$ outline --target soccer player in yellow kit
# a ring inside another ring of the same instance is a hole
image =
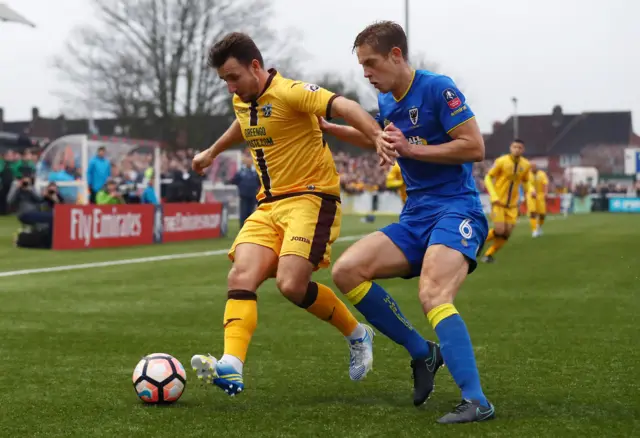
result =
[[[407,197],[406,189],[406,185],[402,176],[401,170],[399,165],[396,161],[392,166],[387,174],[386,179],[386,184],[387,188],[392,189],[396,189],[400,196],[403,203],[406,203]]]
[[[535,238],[542,235],[542,228],[546,214],[546,197],[548,193],[548,186],[549,182],[547,174],[543,170],[539,169],[535,163],[531,163],[531,177],[530,175],[531,189],[526,193],[527,209],[530,219],[530,223],[532,231],[532,237]]]
[[[492,245],[486,252],[481,260],[486,263],[493,263],[495,253],[503,247],[510,236],[518,218],[519,189],[521,184],[526,184],[525,188],[535,197],[535,189],[530,187],[531,165],[523,156],[525,146],[523,140],[515,139],[510,146],[510,154],[504,155],[496,159],[492,168],[485,177],[484,181],[491,199],[493,228],[489,232],[485,244],[493,241]]]
[[[231,33],[213,46],[209,55],[209,64],[227,84],[229,92],[233,94],[233,105],[236,119],[222,136],[208,149],[195,156],[192,167],[201,174],[220,153],[234,145],[245,141],[249,147],[261,180],[257,210],[248,218],[228,253],[233,265],[228,276],[228,295],[224,315],[224,354],[219,360],[209,355],[195,354],[190,362],[199,377],[219,387],[231,396],[244,390],[243,368],[250,341],[257,324],[257,289],[268,278],[275,277],[277,286],[286,298],[320,319],[329,322],[347,338],[350,352],[349,374],[352,380],[361,380],[372,367],[372,328],[358,322],[346,306],[328,286],[311,281],[312,272],[319,268],[325,268],[330,264],[331,245],[339,235],[341,219],[339,176],[332,155],[319,127],[319,118],[341,117],[367,137],[376,148],[390,147],[383,138],[383,131],[376,121],[355,102],[339,96],[316,85],[284,78],[275,70],[265,70],[261,53],[252,39],[243,33]]]

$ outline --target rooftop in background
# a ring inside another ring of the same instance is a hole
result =
[[[601,145],[620,146],[633,144],[634,135],[632,131],[632,117],[630,111],[618,112],[587,112],[579,114],[564,114],[560,106],[555,106],[551,114],[541,115],[518,115],[518,137],[525,142],[527,156],[549,156],[578,154],[585,147],[593,145]],[[493,132],[485,135],[486,158],[495,158],[508,152],[509,145],[514,138],[514,120],[511,116],[505,123],[497,122],[493,124]]]

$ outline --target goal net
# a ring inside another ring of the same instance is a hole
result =
[[[35,187],[40,191],[53,181],[58,186],[65,203],[89,204],[89,192],[87,172],[91,159],[96,156],[100,147],[105,147],[106,159],[111,163],[111,177],[118,185],[121,193],[140,194],[149,184],[153,185],[158,201],[160,197],[160,182],[161,160],[159,144],[153,141],[131,139],[127,138],[78,135],[70,135],[56,139],[45,148],[36,167]]]

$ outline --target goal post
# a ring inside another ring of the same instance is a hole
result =
[[[159,142],[118,137],[92,136],[79,134],[60,137],[49,144],[42,153],[36,167],[35,185],[39,193],[50,183],[55,183],[59,188],[62,196],[66,203],[85,204],[89,203],[88,169],[92,158],[96,156],[99,148],[104,147],[106,152],[105,156],[111,166],[111,178],[119,184],[141,194],[148,184],[152,182],[157,199],[161,200],[160,177],[162,160]],[[152,170],[152,181],[148,178]]]

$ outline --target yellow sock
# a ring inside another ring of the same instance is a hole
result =
[[[240,290],[230,290],[228,293],[228,299],[225,307],[224,318],[224,354],[228,354],[236,357],[243,362],[245,361],[250,341],[257,325],[257,297],[255,292]]]
[[[506,241],[505,237],[500,236],[496,236],[493,245],[489,248],[485,254],[485,256],[492,256],[505,245]]]
[[[450,316],[458,313],[458,312],[454,305],[450,303],[446,303],[438,306],[434,308],[427,313],[427,317],[431,326],[435,329],[438,324],[444,319]]]
[[[545,221],[545,215],[540,215],[538,218],[538,226],[541,228]]]
[[[537,229],[538,225],[538,219],[539,218],[531,216],[533,217],[530,217],[530,224],[532,231],[535,231]]]
[[[494,240],[495,236],[495,231],[492,227],[489,231],[488,235],[485,241],[485,244],[487,244],[491,241]]]
[[[359,323],[346,306],[335,294],[328,286],[314,282],[310,282],[303,302],[300,306],[320,319],[328,322],[338,329],[344,336],[349,336],[356,328]]]

